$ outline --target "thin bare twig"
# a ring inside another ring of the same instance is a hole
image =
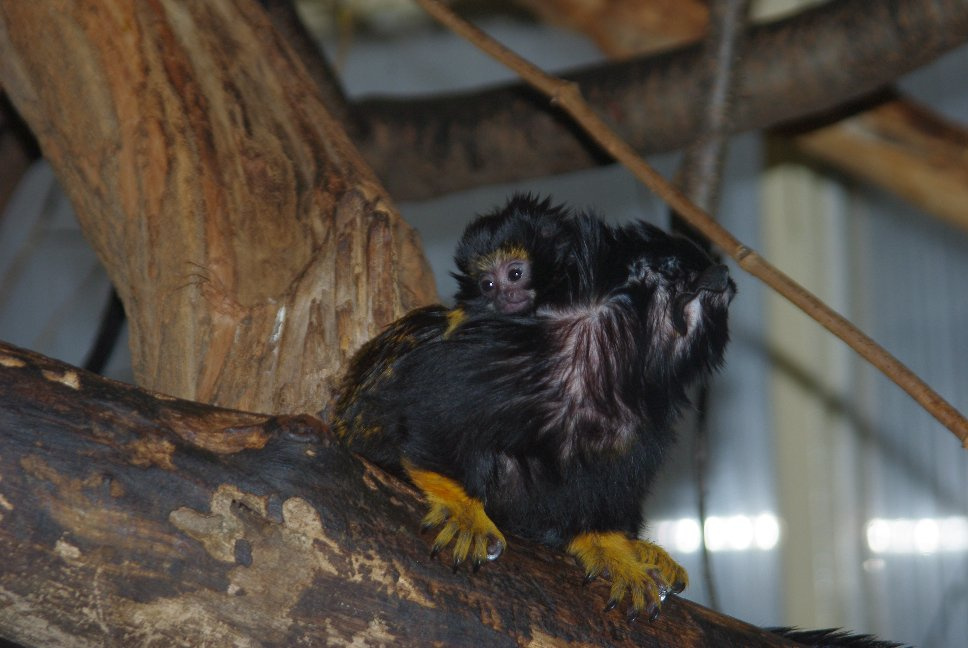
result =
[[[715,216],[719,200],[738,67],[735,63],[744,39],[749,0],[715,0],[710,4],[709,31],[704,44],[703,66],[709,78],[709,87],[705,97],[699,99],[704,107],[699,137],[686,148],[677,175],[676,184],[693,202]],[[707,413],[710,385],[705,383],[699,387],[696,398],[697,410],[694,418],[695,452],[693,458],[698,490],[697,505],[699,520],[706,521],[708,513],[708,477],[710,429]],[[714,609],[720,609],[718,593],[712,569],[712,557],[706,542],[703,523],[701,527],[701,549],[702,571],[710,605]],[[671,224],[672,230],[702,240],[691,226],[673,211]]]
[[[717,247],[736,261],[739,266],[775,290],[846,343],[903,389],[961,440],[964,447],[968,448],[968,420],[907,367],[850,322],[740,241],[687,198],[643,159],[604,122],[585,102],[577,85],[549,75],[462,19],[436,0],[417,0],[418,4],[438,21],[514,71],[531,85],[547,96],[576,122],[602,148],[623,165]]]
[[[710,4],[709,32],[704,45],[703,65],[709,78],[708,92],[700,101],[703,107],[699,137],[686,148],[678,173],[676,184],[691,201],[711,214],[716,212],[722,181],[722,168],[727,147],[738,68],[736,64],[744,38],[749,0],[716,0]]]

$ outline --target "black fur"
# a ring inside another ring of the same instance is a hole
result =
[[[870,635],[858,635],[835,629],[811,630],[803,630],[795,628],[768,628],[767,630],[799,644],[816,648],[900,648],[904,645],[894,642],[880,640]]]
[[[584,531],[622,531],[634,535],[641,525],[640,504],[672,439],[671,424],[686,401],[685,388],[720,364],[727,339],[727,307],[735,289],[723,266],[716,266],[695,246],[644,223],[613,229],[591,215],[556,215],[554,283],[548,293],[554,298],[537,304],[533,316],[474,314],[445,336],[438,333],[448,318],[442,307],[416,310],[369,343],[354,359],[336,409],[337,428],[353,449],[390,468],[402,462],[452,478],[483,503],[487,513],[502,530],[559,547]]]

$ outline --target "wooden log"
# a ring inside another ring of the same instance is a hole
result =
[[[270,416],[222,409],[169,397],[110,380],[21,349],[0,343],[0,593],[0,636],[30,646],[448,645],[481,646],[645,645],[656,646],[790,646],[770,633],[671,595],[656,622],[628,622],[620,611],[602,612],[609,588],[602,580],[583,587],[581,570],[563,554],[511,537],[509,551],[474,575],[429,557],[430,537],[418,533],[423,508],[412,488],[345,451],[320,420],[307,416]]]
[[[70,197],[85,234],[102,260],[124,303],[130,324],[133,365],[137,382],[155,390],[227,406],[274,412],[316,412],[329,396],[332,377],[359,345],[406,310],[435,300],[434,283],[415,232],[400,219],[384,191],[326,108],[307,73],[256,3],[246,0],[214,0],[202,2],[103,0],[0,0],[0,83],[28,123]]]
[[[677,46],[683,43],[701,38],[707,29],[709,14],[708,2],[701,0],[612,0],[606,3],[595,0],[516,0],[518,4],[533,12],[546,22],[570,27],[585,34],[594,41],[599,48],[611,58],[624,58],[646,52]]]
[[[813,158],[849,175],[889,190],[929,213],[962,228],[968,230],[968,132],[964,126],[954,123],[928,108],[907,97],[895,97],[874,107],[832,124],[810,130],[794,137],[795,144]]]

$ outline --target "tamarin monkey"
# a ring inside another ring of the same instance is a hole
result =
[[[612,582],[607,610],[628,596],[630,619],[644,612],[654,619],[666,594],[684,588],[688,574],[661,548],[636,537],[643,523],[641,505],[672,437],[672,423],[686,401],[685,388],[720,365],[727,340],[727,308],[736,289],[724,266],[714,264],[694,245],[642,222],[616,229],[587,214],[564,214],[556,240],[562,251],[550,276],[562,277],[564,289],[552,286],[556,299],[523,315],[488,311],[465,315],[457,326],[449,326],[446,309],[424,309],[406,317],[369,343],[353,359],[334,412],[335,428],[350,448],[391,469],[401,469],[423,493],[429,505],[424,527],[441,527],[431,551],[436,554],[452,543],[453,566],[470,561],[474,569],[499,557],[507,545],[505,532],[562,548],[577,558],[588,580],[607,574]]]
[[[455,262],[459,272],[453,274],[459,286],[456,296],[457,308],[465,314],[497,313],[502,314],[532,314],[537,307],[556,301],[570,302],[569,276],[561,273],[569,264],[567,257],[573,249],[574,243],[568,239],[572,232],[567,222],[571,217],[563,207],[552,205],[550,199],[540,200],[532,195],[517,194],[511,198],[503,208],[478,217],[467,226],[457,246]]]

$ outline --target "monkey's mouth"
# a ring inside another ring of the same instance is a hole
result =
[[[523,297],[515,299],[507,299],[503,300],[500,309],[504,314],[516,314],[527,310],[530,306],[530,300],[526,297]]]
[[[727,266],[720,264],[710,266],[700,274],[689,288],[674,297],[672,305],[672,324],[677,333],[684,336],[688,333],[690,320],[695,320],[706,305],[706,297],[711,298],[715,296],[725,296],[725,304],[728,304],[735,292],[735,285],[730,278]]]
[[[496,306],[498,311],[504,314],[517,314],[528,311],[532,308],[534,296],[534,292],[524,289],[519,289],[501,293],[496,301]]]

